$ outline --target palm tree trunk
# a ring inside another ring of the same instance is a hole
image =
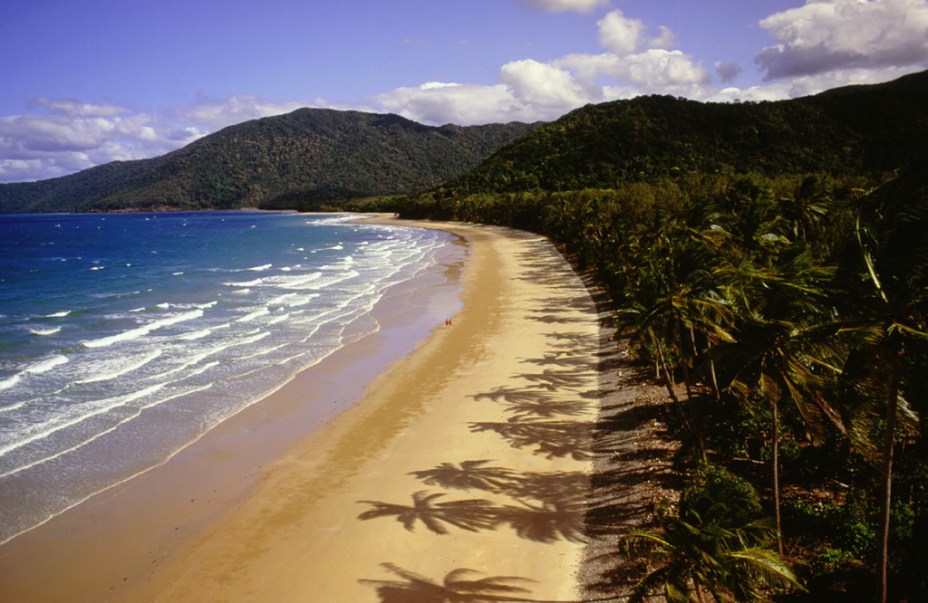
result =
[[[891,368],[885,413],[885,429],[883,445],[881,503],[880,539],[878,550],[878,570],[880,574],[880,590],[879,599],[880,603],[886,603],[888,595],[888,543],[890,530],[892,493],[892,477],[894,454],[895,429],[897,410],[897,402],[900,370],[898,360],[893,360]]]
[[[683,364],[685,378],[687,386],[687,405],[697,440],[702,460],[707,460],[706,448],[702,432],[702,427],[703,421],[693,400],[691,379],[692,377],[688,368],[689,362],[685,357]],[[690,340],[692,356],[690,360],[692,361],[695,369],[696,359],[698,355],[695,334],[695,330],[692,325],[688,328]],[[681,347],[683,347],[682,332],[680,336]],[[679,323],[682,331],[682,323]]]
[[[773,489],[777,543],[778,552],[781,558],[784,555],[781,525],[780,500],[779,463],[778,464],[779,448],[779,424],[778,401],[773,399],[772,406],[772,417],[773,421],[772,436],[772,461]]]
[[[675,392],[673,377],[668,368],[662,346],[659,340],[655,336],[655,341],[658,354],[658,360],[664,383],[668,391],[668,394],[675,404],[679,405],[680,401]]]
[[[714,360],[710,359],[709,364],[710,374],[715,398],[717,402],[721,400],[721,392],[718,383],[716,371],[715,364]]]

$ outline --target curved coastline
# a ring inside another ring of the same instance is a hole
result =
[[[0,599],[156,601],[243,600],[412,601],[454,590],[456,581],[487,580],[519,600],[577,601],[596,578],[582,573],[589,554],[587,533],[597,450],[594,441],[604,399],[620,386],[607,374],[601,318],[586,286],[549,241],[536,235],[492,227],[429,223],[422,226],[450,230],[468,242],[465,266],[446,266],[447,283],[461,276],[463,308],[450,325],[432,325],[429,337],[417,344],[408,331],[427,306],[449,298],[397,290],[377,308],[385,328],[298,376],[274,396],[290,395],[294,410],[262,402],[219,427],[166,466],[71,511],[67,520],[31,535],[26,546],[0,548],[0,571],[5,576]],[[315,423],[300,411],[310,390],[326,390],[337,417]],[[388,369],[375,351],[412,343]],[[186,515],[180,518],[158,500],[171,490]],[[294,446],[281,446],[281,433],[297,434]],[[264,458],[241,454],[243,442]],[[209,474],[211,484],[190,478]],[[306,435],[305,426],[326,424]]]
[[[280,387],[213,428],[159,464],[87,498],[0,545],[0,600],[97,601],[141,569],[146,571],[216,519],[235,507],[254,487],[268,467],[289,448],[359,400],[365,384],[397,359],[411,352],[451,312],[459,307],[460,273],[467,252],[464,240],[457,236],[446,252],[440,252],[435,265],[405,282],[391,287],[370,313],[379,328],[294,375]]]

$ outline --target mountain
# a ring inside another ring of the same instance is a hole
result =
[[[538,126],[518,123],[463,127],[455,126],[429,127],[395,115],[306,108],[284,115],[255,120],[231,126],[166,155],[150,159],[106,164],[64,177],[29,183],[0,184],[0,213],[61,212],[157,209],[219,209],[249,207],[292,207],[298,203],[378,195],[409,194],[436,186],[474,167],[501,146]]]
[[[630,182],[653,181],[683,173],[757,172],[767,176],[816,172],[839,174],[860,173],[869,174],[892,170],[928,152],[928,71],[883,84],[846,87],[799,99],[753,103],[705,103],[665,96],[650,96],[585,106],[537,129],[499,150],[479,167],[447,184],[445,191],[463,194],[543,190],[554,191],[620,187]]]

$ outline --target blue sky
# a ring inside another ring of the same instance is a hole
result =
[[[928,0],[390,0],[158,0],[5,0],[0,11],[0,183],[57,177],[110,161],[144,158],[165,153],[230,124],[308,106],[396,113],[427,124],[552,120],[581,105],[648,94],[669,94],[707,101],[759,100],[796,97],[847,84],[880,82],[928,68]]]

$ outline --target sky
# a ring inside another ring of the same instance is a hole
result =
[[[928,0],[111,0],[3,0],[0,13],[0,182],[30,181],[61,176],[115,160],[147,158],[169,152],[228,125],[308,107],[395,113],[427,125],[551,121],[584,104],[662,93],[709,102],[789,99],[840,86],[880,82],[928,69]]]

